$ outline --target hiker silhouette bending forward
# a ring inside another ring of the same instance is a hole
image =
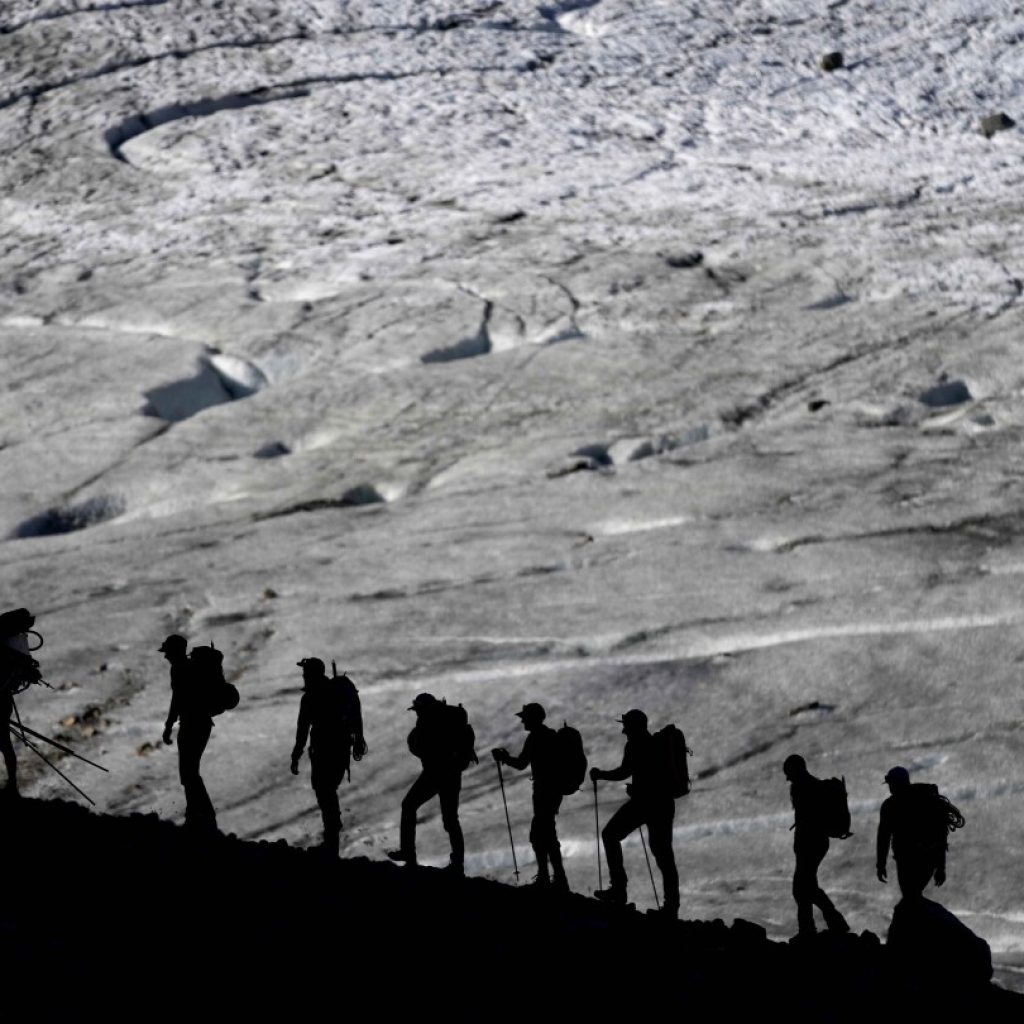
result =
[[[849,930],[848,924],[818,883],[817,872],[829,848],[829,835],[821,813],[824,782],[810,774],[803,757],[795,754],[786,758],[783,765],[784,774],[791,784],[790,790],[795,819],[794,853],[796,862],[792,890],[797,906],[799,934],[805,936],[816,933],[813,909],[816,905],[821,911],[829,931],[845,932]]]
[[[311,782],[322,815],[324,830],[323,846],[329,853],[338,854],[342,824],[338,794],[338,789],[349,767],[352,754],[359,761],[366,752],[360,702],[356,688],[346,675],[327,678],[323,661],[316,657],[303,659],[297,664],[302,668],[305,691],[301,699],[294,747],[291,756],[291,773],[297,775],[302,754],[309,736],[310,742]]]
[[[185,823],[187,827],[198,832],[216,832],[215,811],[200,773],[200,761],[210,738],[213,725],[212,715],[204,694],[203,653],[196,659],[196,653],[213,649],[196,647],[190,657],[187,652],[187,643],[184,637],[172,633],[159,648],[170,666],[172,696],[163,734],[163,743],[173,743],[172,730],[174,723],[180,721],[178,732],[179,775],[186,797]]]
[[[627,881],[621,845],[626,836],[643,825],[647,825],[651,852],[662,874],[664,891],[663,912],[673,918],[678,913],[679,903],[678,875],[672,845],[673,822],[675,813],[675,802],[671,790],[671,782],[659,762],[654,738],[648,730],[648,720],[644,712],[634,709],[627,712],[620,720],[627,738],[621,765],[613,770],[590,769],[591,780],[623,781],[632,776],[632,783],[627,789],[630,799],[618,809],[602,830],[601,834],[609,871],[609,888],[595,891],[597,899],[614,904],[626,903]]]
[[[883,883],[887,881],[887,862],[890,845],[896,862],[898,883],[903,897],[913,899],[921,897],[928,883],[934,876],[935,886],[942,886],[946,878],[947,828],[947,809],[951,808],[963,824],[962,816],[939,795],[937,787],[929,784],[911,784],[909,773],[905,767],[895,766],[885,775],[891,794],[881,805],[877,841],[877,877]]]
[[[7,775],[4,796],[18,797],[17,760],[12,740],[11,718],[14,713],[14,696],[33,684],[41,681],[38,663],[31,657],[27,637],[36,619],[27,609],[19,608],[0,614],[0,751],[3,757]]]
[[[542,887],[551,884],[558,891],[568,892],[569,888],[562,861],[561,850],[556,828],[556,819],[563,797],[557,732],[544,724],[546,710],[538,703],[527,703],[517,715],[528,735],[519,757],[512,757],[504,747],[491,750],[495,760],[519,771],[531,766],[533,783],[533,815],[529,838],[537,859],[538,873],[535,884]]]
[[[462,772],[471,764],[477,764],[474,733],[462,706],[450,706],[427,692],[416,696],[410,709],[417,714],[417,723],[408,736],[408,748],[422,762],[422,772],[401,802],[400,847],[388,853],[390,859],[412,865],[417,863],[415,839],[417,809],[437,794],[440,800],[442,822],[451,843],[450,869],[462,873],[464,866],[464,840],[458,814]]]

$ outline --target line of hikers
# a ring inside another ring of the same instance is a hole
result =
[[[621,842],[646,825],[650,850],[663,878],[661,913],[675,918],[679,907],[679,884],[672,843],[676,799],[690,792],[686,741],[674,724],[652,733],[645,712],[632,708],[619,719],[626,740],[620,765],[612,769],[589,768],[597,812],[597,781],[627,781],[627,799],[600,831],[610,883],[593,894],[605,903],[625,905],[628,891]],[[336,857],[342,828],[338,790],[351,764],[367,755],[360,699],[354,683],[333,665],[330,677],[321,658],[307,657],[298,662],[304,682],[289,770],[297,775],[308,742],[312,787],[323,818],[324,850]],[[464,708],[421,692],[409,706],[417,719],[408,737],[408,749],[421,763],[421,771],[402,801],[398,847],[387,854],[395,862],[416,865],[416,811],[437,795],[443,823],[451,844],[450,870],[462,874],[466,849],[458,813],[463,772],[477,762],[475,733]],[[200,761],[211,736],[214,717],[238,705],[239,691],[224,678],[222,653],[211,645],[189,647],[184,637],[172,633],[159,648],[170,666],[171,701],[163,732],[163,743],[173,744],[173,726],[178,725],[179,776],[186,796],[186,826],[201,833],[217,831],[215,812],[200,773]],[[503,766],[532,772],[533,812],[529,837],[537,862],[535,885],[557,892],[569,892],[556,825],[563,798],[578,791],[587,777],[587,760],[580,732],[566,725],[556,730],[547,725],[544,706],[531,701],[517,713],[527,737],[518,756],[501,747],[492,749],[504,798]],[[944,884],[947,836],[965,823],[962,814],[931,784],[911,784],[907,769],[895,766],[884,777],[892,795],[881,806],[876,851],[878,880],[886,882],[889,851],[895,856],[899,887],[904,898],[918,898],[930,880]],[[819,908],[830,931],[848,931],[848,923],[819,885],[817,874],[832,839],[851,836],[845,780],[814,778],[801,755],[793,754],[783,764],[794,811],[794,895],[801,935],[815,932],[814,907]],[[14,706],[14,695],[42,679],[27,640],[34,620],[23,608],[0,616],[0,745],[7,771],[7,794],[17,793],[17,765],[11,740],[13,734],[30,745]]]

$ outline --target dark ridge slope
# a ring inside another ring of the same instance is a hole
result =
[[[950,1019],[965,1012],[984,1021],[1024,1020],[1024,999],[988,984],[985,965],[927,959],[915,983],[874,935],[821,937],[804,946],[768,942],[761,927],[745,922],[665,922],[635,912],[610,910],[581,895],[555,900],[480,878],[459,879],[435,869],[409,869],[363,859],[328,862],[317,852],[221,837],[204,843],[155,816],[98,816],[74,804],[24,800],[0,803],[0,866],[5,891],[0,903],[0,962],[6,982],[0,996],[7,1012],[20,1005],[30,1020],[157,1019],[195,1015],[197,1021],[223,1015],[347,1017],[354,1013],[386,1020],[414,1014],[425,1020],[518,1020],[564,1016],[593,1021],[712,1013],[722,1021],[780,1015],[799,1021]],[[952,976],[973,971],[976,983],[962,986]]]

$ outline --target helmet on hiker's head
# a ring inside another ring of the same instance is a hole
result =
[[[624,714],[618,721],[624,726],[624,731],[636,729],[646,729],[648,725],[648,720],[646,715],[643,711],[636,709],[631,709]]]
[[[436,697],[429,693],[420,693],[414,699],[412,704],[407,710],[420,711],[431,708],[439,703]]]
[[[785,775],[789,780],[807,774],[807,767],[805,759],[801,755],[793,754],[786,758],[783,765],[783,770]]]
[[[162,644],[158,649],[160,653],[183,652],[187,649],[187,641],[183,636],[176,634],[170,634],[165,639]]]
[[[525,704],[520,712],[515,714],[522,719],[524,723],[531,722],[543,722],[546,716],[546,712],[542,705],[534,702]]]
[[[883,782],[893,787],[897,787],[909,785],[910,781],[909,771],[905,767],[899,766],[895,766],[888,771]]]
[[[325,675],[325,664],[321,659],[314,657],[302,658],[297,664],[303,671],[304,676],[320,677]]]

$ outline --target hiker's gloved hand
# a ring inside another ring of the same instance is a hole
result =
[[[887,873],[885,865],[878,865],[876,871],[877,877],[880,882],[885,883],[887,882]]]
[[[598,781],[604,777],[604,773],[599,768],[594,767],[590,769],[589,774],[591,781]]]
[[[939,867],[935,873],[935,882],[936,886],[942,886],[946,879],[945,867]]]
[[[353,755],[355,760],[359,761],[366,755],[368,748],[364,738],[360,736],[355,739],[353,746]]]
[[[492,755],[496,763],[503,763],[507,760],[508,754],[506,748],[494,748],[492,751]]]
[[[290,764],[290,768],[291,774],[295,775],[299,775],[299,764],[298,759],[293,757]]]
[[[479,764],[479,759],[475,751],[471,755],[470,764],[477,765]]]
[[[163,743],[166,745],[171,745],[173,742],[171,726],[167,726],[164,730],[162,736]]]

